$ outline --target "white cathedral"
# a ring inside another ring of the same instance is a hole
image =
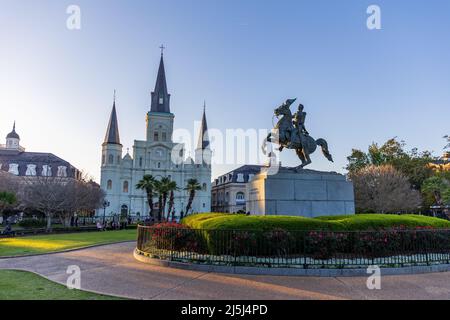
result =
[[[179,190],[175,192],[175,211],[178,217],[181,211],[185,212],[189,195],[185,189],[188,179],[196,178],[203,189],[196,192],[191,211],[196,213],[211,212],[211,153],[207,130],[207,124],[205,110],[203,110],[203,117],[199,135],[198,145],[195,151],[195,160],[190,157],[185,158],[186,153],[184,144],[178,144],[173,142],[172,138],[175,115],[171,112],[170,103],[170,96],[167,87],[163,56],[162,53],[155,88],[151,95],[151,108],[146,117],[146,141],[135,140],[131,157],[128,151],[123,157],[123,147],[120,141],[115,98],[113,105],[108,127],[102,149],[101,172],[101,187],[106,193],[107,206],[97,212],[97,216],[129,215],[133,217],[146,217],[149,213],[149,207],[145,191],[136,189],[136,185],[145,175],[150,174],[159,180],[163,177],[168,177],[177,183]],[[182,160],[173,161],[172,152],[176,152]],[[156,194],[153,200],[156,209],[158,200]]]

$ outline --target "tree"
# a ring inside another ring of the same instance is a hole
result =
[[[160,181],[156,181],[155,188],[155,189],[159,196],[158,195],[159,211],[158,220],[161,221],[166,218],[165,213],[165,209],[167,201],[169,190],[168,188],[171,181],[169,177],[163,177]]]
[[[14,193],[5,191],[1,191],[0,194],[0,213],[7,207],[15,204],[17,201],[16,195]]]
[[[444,148],[444,150],[450,150],[450,135],[445,135],[443,138],[445,139],[447,144],[446,145]]]
[[[0,215],[3,215],[3,211],[7,209],[13,209],[21,204],[21,194],[19,186],[19,178],[11,174],[4,172],[0,170]]]
[[[348,163],[347,167],[345,168],[350,172],[355,172],[369,165],[370,161],[368,155],[364,152],[360,150],[356,149],[352,149],[352,151],[351,155],[347,157]]]
[[[414,189],[420,190],[423,182],[434,174],[433,170],[429,165],[434,159],[429,151],[420,152],[415,148],[409,151],[404,151],[405,143],[394,138],[384,143],[381,147],[378,144],[374,143],[369,146],[367,153],[353,148],[352,153],[348,158],[348,164],[346,168],[350,174],[368,166],[373,165],[379,166],[388,164],[393,166],[402,173],[407,176]]]
[[[158,194],[158,199],[160,211],[159,218],[160,222],[163,219],[168,219],[173,209],[174,205],[174,191],[178,189],[176,182],[167,177],[163,177],[160,181],[155,181],[155,189]],[[170,193],[169,206],[167,216],[165,210],[169,195]]]
[[[166,177],[165,177],[161,179],[161,180],[163,200],[163,208],[162,212],[164,219],[165,217],[165,210],[168,196],[171,190],[172,182],[170,178]],[[170,207],[167,216],[167,220],[170,214],[170,209],[171,209]]]
[[[27,180],[28,184],[24,188],[24,201],[27,207],[36,209],[44,213],[47,220],[47,230],[51,229],[52,218],[57,214],[64,210],[67,200],[65,200],[67,179],[54,177],[37,176]]]
[[[438,173],[434,176],[427,179],[423,184],[422,188],[422,192],[425,198],[427,205],[432,205],[434,204],[439,205],[450,204],[450,179],[446,176],[450,175],[448,172],[446,173]]]
[[[422,201],[420,194],[417,190],[412,189],[407,177],[396,169],[391,165],[383,165],[379,166],[371,165],[354,172],[350,173],[349,176],[354,185],[355,193],[355,204],[359,212],[392,213],[400,213],[417,210]]]
[[[163,189],[163,185],[160,180],[155,180],[154,184],[154,188],[153,190],[156,195],[157,195],[158,199],[158,213],[156,219],[158,222],[162,221],[163,213],[162,215],[163,209],[163,195],[164,191]]]
[[[170,193],[169,203],[168,214],[168,218],[171,214],[171,221],[174,221],[174,192],[179,189],[176,182],[174,181],[169,181],[171,182],[167,185],[167,189]]]
[[[184,214],[188,215],[190,210],[197,191],[201,190],[202,188],[197,179],[189,179],[185,188],[189,193],[189,198],[188,203],[186,207],[186,213]]]
[[[63,224],[68,227],[72,225],[70,223],[75,214],[79,216],[88,212],[90,212],[101,207],[104,200],[105,194],[101,189],[99,185],[92,181],[83,181],[69,180],[63,187],[62,185],[64,201],[58,214]]]
[[[143,179],[138,182],[136,186],[137,189],[143,190],[146,192],[147,198],[148,203],[150,210],[149,214],[152,219],[154,219],[153,212],[154,214],[153,197],[154,196],[153,192],[155,188],[156,180],[152,175],[144,175]]]

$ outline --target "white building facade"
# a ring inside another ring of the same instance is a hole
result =
[[[146,175],[151,175],[158,180],[166,176],[177,183],[179,190],[175,191],[175,212],[178,217],[183,210],[184,215],[187,206],[189,195],[185,189],[188,179],[195,178],[203,188],[196,192],[190,213],[211,212],[211,153],[207,130],[206,114],[204,109],[199,139],[194,159],[186,157],[185,145],[174,143],[172,139],[175,115],[170,110],[170,95],[167,89],[166,79],[163,56],[161,55],[160,63],[154,92],[152,92],[151,108],[146,117],[146,141],[135,140],[132,151],[132,156],[128,151],[123,157],[123,147],[120,140],[115,98],[105,139],[102,145],[101,176],[101,187],[106,193],[106,199],[109,204],[105,209],[98,210],[97,215],[102,216],[129,215],[133,217],[145,217],[149,215],[149,206],[145,191],[136,189],[136,184]],[[158,202],[158,196],[156,193],[153,202],[156,209]]]

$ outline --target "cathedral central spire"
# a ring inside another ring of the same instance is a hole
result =
[[[118,124],[116,109],[116,91],[114,91],[114,96],[113,105],[107,130],[104,142],[104,144],[114,144],[121,145],[120,140]]]
[[[163,49],[162,48],[160,63],[157,78],[155,88],[151,95],[152,95],[151,108],[151,112],[171,113],[170,108],[170,95],[168,92],[165,71],[163,53]]]

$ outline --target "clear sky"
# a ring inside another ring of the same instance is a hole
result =
[[[175,127],[193,129],[193,120],[200,120],[204,100],[206,100],[209,126],[223,130],[230,128],[271,128],[274,108],[287,98],[298,97],[306,107],[308,131],[316,138],[327,138],[336,163],[328,163],[319,152],[313,155],[312,169],[342,171],[352,147],[365,149],[373,141],[382,142],[396,135],[410,146],[431,150],[440,155],[444,144],[442,136],[449,133],[450,101],[450,2],[446,0],[391,1],[365,0],[328,1],[272,0],[153,0],[149,1],[101,0],[0,0],[0,137],[6,136],[16,119],[22,145],[29,151],[52,152],[99,179],[102,143],[111,109],[113,90],[117,89],[117,103],[121,138],[125,150],[133,145],[133,139],[145,139],[145,117],[150,105],[150,93],[154,87],[162,42],[166,46],[165,59],[169,90],[172,95],[172,111],[176,114]],[[367,7],[372,4],[380,5],[382,17],[382,30],[370,30],[366,27]],[[81,7],[81,30],[68,31],[66,9],[71,3]],[[293,151],[285,151],[282,157],[283,165],[298,165]],[[231,167],[213,166],[213,178]]]

